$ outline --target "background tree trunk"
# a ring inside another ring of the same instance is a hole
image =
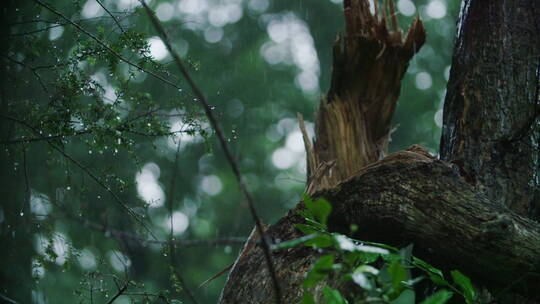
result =
[[[0,198],[2,202],[0,208],[0,238],[4,249],[0,251],[0,258],[6,266],[0,269],[0,303],[10,303],[10,298],[4,298],[8,295],[23,303],[31,303],[33,283],[32,274],[32,256],[33,252],[31,234],[32,230],[29,199],[30,199],[30,188],[20,181],[26,180],[25,176],[27,169],[26,158],[23,154],[26,147],[18,149],[6,149],[6,157],[0,157]],[[0,36],[8,37],[16,6],[16,2],[11,0],[0,3]],[[0,114],[9,113],[8,97],[13,89],[7,85],[6,77],[12,74],[3,63],[0,68],[0,75],[4,75],[0,78]],[[14,130],[13,122],[0,118],[0,140],[9,139]],[[7,56],[8,39],[4,39],[0,46],[0,56]],[[17,250],[5,250],[9,248],[17,248]]]
[[[537,290],[540,284],[540,224],[524,216],[532,214],[537,178],[537,125],[539,35],[536,27],[538,16],[535,1],[502,1],[495,3],[474,0],[464,2],[460,19],[461,24],[445,108],[444,133],[441,148],[443,161],[435,159],[419,146],[384,157],[391,127],[390,121],[400,89],[400,82],[409,60],[425,39],[422,23],[415,20],[404,40],[394,20],[392,2],[371,15],[366,1],[345,1],[346,35],[338,38],[334,50],[334,62],[331,88],[328,96],[322,98],[316,122],[316,138],[313,144],[304,136],[308,158],[308,193],[328,199],[334,207],[329,222],[329,229],[363,239],[403,246],[414,242],[416,254],[443,269],[460,269],[491,290],[500,290],[506,287],[535,301],[539,300]],[[259,246],[243,254],[232,270],[222,294],[221,303],[273,303],[273,289]],[[298,303],[302,294],[302,281],[319,253],[305,246],[274,252],[274,261],[286,303]],[[303,204],[299,205],[269,229],[267,234],[277,242],[302,236],[293,225],[304,221],[296,212]],[[349,292],[361,292],[360,287],[348,286],[340,280],[328,280],[325,284]],[[351,224],[360,226],[359,233],[350,233]],[[321,288],[314,291],[320,297]],[[525,283],[512,285],[517,280]]]

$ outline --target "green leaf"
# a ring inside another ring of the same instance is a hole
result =
[[[453,279],[456,284],[459,285],[462,290],[464,294],[462,295],[465,297],[466,301],[468,304],[473,303],[476,296],[476,291],[470,279],[459,271],[454,269],[451,273]]]
[[[372,281],[366,273],[362,272],[356,272],[351,275],[352,280],[358,285],[362,288],[366,290],[373,290],[374,286],[373,282]]]
[[[447,302],[453,295],[453,293],[445,289],[443,289],[438,291],[420,303],[423,304],[443,304]]]
[[[313,215],[316,221],[326,227],[327,220],[332,208],[330,203],[326,200],[322,198],[315,200],[317,201],[313,201],[310,199],[306,199],[306,197],[304,197],[304,203],[306,207]]]
[[[332,235],[338,248],[345,251],[352,251],[350,252],[356,251],[368,253],[386,255],[390,253],[387,249],[376,246],[367,245],[361,244],[357,244],[355,240],[351,239],[344,235],[336,233],[332,234]]]
[[[318,248],[326,248],[334,245],[334,243],[333,239],[330,235],[326,234],[318,233],[316,238],[309,240],[304,244],[307,246],[312,246]]]
[[[304,293],[301,301],[300,304],[316,304],[316,303],[312,294],[311,292],[305,291]]]
[[[413,289],[414,285],[422,281],[425,277],[421,276],[411,279],[401,282],[401,284],[407,288]]]
[[[400,248],[399,254],[403,259],[403,264],[404,266],[408,266],[410,265],[412,260],[412,256],[413,244],[411,244],[406,247],[401,249]]]
[[[442,271],[436,268],[424,261],[420,259],[413,256],[412,263],[412,265],[422,270],[427,273],[431,281],[432,281],[436,284],[442,286],[450,286],[450,285],[444,278]]]
[[[341,296],[340,292],[327,286],[326,285],[323,289],[323,293],[325,301],[325,303],[330,304],[345,304],[348,302]]]
[[[362,272],[363,273],[369,273],[373,275],[378,275],[379,271],[378,269],[370,265],[361,265],[355,269],[354,273]]]
[[[313,226],[304,224],[294,224],[294,227],[301,231],[303,233],[309,235],[309,234],[313,234],[318,233],[318,229],[317,231]]]
[[[306,218],[305,220],[307,224],[315,228],[316,230],[321,231],[326,231],[326,225],[324,225],[320,223],[315,220],[313,220]]]
[[[312,240],[320,236],[318,233],[313,233],[315,234],[310,234],[302,237],[279,243],[272,246],[272,250],[286,249],[287,248],[295,247],[306,242],[310,240]]]
[[[298,210],[297,213],[303,217],[303,218],[308,219],[314,220],[313,214],[307,209],[303,209],[305,210]]]
[[[323,279],[327,277],[330,272],[332,271],[334,263],[334,255],[325,255],[318,259],[313,266],[306,277],[303,283],[304,287],[310,287],[314,285]]]
[[[390,274],[392,286],[394,289],[399,290],[403,288],[401,282],[407,280],[407,270],[401,265],[399,261],[395,260],[389,265],[388,269],[388,273]]]
[[[416,303],[415,298],[415,292],[412,290],[407,290],[409,289],[405,290],[395,299],[388,303],[393,304],[414,304]]]

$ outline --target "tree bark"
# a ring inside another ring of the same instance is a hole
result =
[[[501,290],[517,280],[525,282],[509,288],[521,293],[530,292],[530,296],[538,300],[540,295],[535,291],[540,285],[540,224],[511,212],[499,203],[491,201],[472,186],[465,182],[453,166],[429,156],[426,151],[414,146],[410,150],[393,153],[380,161],[364,168],[354,177],[333,188],[320,192],[315,195],[324,197],[333,204],[333,211],[329,219],[329,229],[350,235],[349,227],[354,223],[361,228],[351,236],[365,240],[389,243],[399,247],[414,242],[415,254],[446,270],[455,269],[465,269],[475,282],[481,282],[496,290]],[[273,288],[266,269],[260,248],[255,248],[232,270],[222,296],[221,303],[273,303]],[[298,303],[302,294],[302,281],[319,253],[305,246],[274,252],[274,260],[286,303]],[[273,240],[289,240],[302,235],[294,229],[293,224],[304,222],[296,213],[299,206],[266,231]],[[336,286],[340,282],[328,282],[329,285]]]
[[[538,190],[539,181],[538,120],[540,113],[539,84],[540,66],[540,2],[533,0],[517,0],[485,1],[465,0],[462,6],[449,83],[444,108],[444,125],[440,150],[442,159],[456,164],[467,181],[484,193],[492,200],[501,202],[519,214],[536,218],[540,216]]]
[[[509,290],[522,296],[516,299],[522,303],[524,298],[534,303],[540,300],[540,224],[524,215],[530,215],[535,193],[538,189],[537,178],[538,133],[537,126],[539,31],[529,27],[538,21],[535,1],[495,1],[465,0],[460,18],[460,28],[445,108],[445,122],[441,148],[443,160],[437,160],[418,145],[385,157],[391,119],[399,93],[401,79],[410,59],[424,41],[425,35],[421,21],[415,20],[404,39],[393,18],[392,0],[388,7],[377,8],[373,16],[369,11],[367,1],[344,1],[347,33],[336,41],[331,89],[326,97],[322,98],[316,121],[316,138],[313,144],[304,133],[308,162],[308,183],[306,192],[315,197],[324,197],[332,203],[333,210],[329,220],[329,229],[360,239],[386,243],[396,246],[415,245],[415,254],[444,270],[459,269],[491,291]],[[221,298],[220,303],[273,303],[273,289],[260,247],[256,246],[243,253],[231,271]],[[302,282],[313,263],[321,253],[305,246],[272,252],[285,303],[298,303],[302,294]],[[301,233],[293,225],[304,221],[296,212],[304,207],[301,203],[266,231],[269,237],[278,242],[300,237]],[[362,292],[359,287],[349,286],[339,280],[328,280],[325,284],[349,293]],[[315,288],[315,297],[321,297],[321,285]],[[359,226],[358,233],[349,231],[352,224]],[[502,303],[511,303],[515,299],[505,298]],[[505,62],[496,56],[512,59]],[[508,25],[519,18],[519,23]]]
[[[322,97],[316,119],[316,138],[313,144],[304,132],[308,163],[308,194],[318,190],[332,187],[349,177],[363,167],[381,159],[386,153],[391,130],[391,120],[395,109],[401,86],[401,80],[408,66],[409,61],[425,42],[425,29],[418,19],[414,20],[405,36],[397,24],[393,5],[383,7],[372,16],[366,1],[345,1],[346,34],[338,36],[333,49],[333,67],[331,85],[328,95]],[[386,18],[387,10],[392,17]]]

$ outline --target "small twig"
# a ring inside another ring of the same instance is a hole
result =
[[[256,211],[252,197],[246,186],[236,161],[231,152],[218,122],[212,111],[212,109],[202,92],[191,77],[187,70],[184,66],[181,59],[177,53],[173,48],[164,29],[144,0],[139,0],[145,9],[150,19],[176,64],[178,68],[190,86],[193,92],[203,106],[206,115],[219,140],[219,141],[238,183],[240,188],[244,195],[248,203],[249,209],[262,240],[262,247],[267,265],[275,290],[276,303],[281,303],[281,292],[274,266],[272,261],[271,252],[269,241],[266,235],[261,221]]]
[[[13,300],[2,294],[0,294],[0,300],[4,301],[5,303],[12,304],[17,304],[19,303],[14,300]]]
[[[7,140],[0,140],[0,145],[5,145],[36,142],[40,141],[44,141],[61,138],[91,134],[96,131],[91,129],[85,129],[87,130],[78,131],[71,133],[67,133],[36,137],[31,137],[27,138],[21,137],[13,139]],[[117,127],[113,129],[106,129],[108,130],[126,132],[141,136],[150,137],[169,136],[176,135],[180,133],[184,133],[196,131],[193,129],[182,130],[160,133],[146,133],[135,130],[128,129],[126,125],[134,120],[124,122]]]
[[[26,68],[31,71],[38,80],[43,90],[47,93],[48,93],[48,90],[46,86],[38,72],[37,73],[36,69],[24,63],[25,62],[18,61],[8,56],[2,56],[11,61],[25,68]]]
[[[18,138],[7,140],[0,141],[0,144],[4,145],[7,144],[11,144],[28,143],[40,141],[49,140],[66,137],[71,136],[76,136],[81,135],[88,134],[92,132],[91,130],[86,130],[84,131],[80,131],[70,134],[60,134],[45,136],[40,137]]]
[[[125,34],[125,30],[124,29],[117,19],[105,6],[100,0],[96,0],[96,1],[111,17],[119,28],[123,34]]]
[[[179,158],[180,153],[181,149],[181,143],[179,142],[176,150],[175,157],[171,179],[170,183],[168,199],[168,209],[170,218],[170,222],[169,247],[168,245],[170,263],[172,275],[174,275],[179,281],[182,288],[186,293],[192,302],[196,304],[198,303],[193,293],[190,288],[188,288],[186,283],[182,275],[177,271],[176,254],[175,245],[173,244],[174,238],[174,232],[173,207],[175,190],[175,186],[177,177]],[[174,291],[174,288],[171,289]]]
[[[189,240],[183,239],[163,241],[155,239],[147,239],[130,232],[117,230],[89,220],[85,218],[75,215],[61,205],[51,201],[67,218],[79,223],[80,224],[93,230],[101,232],[106,236],[113,237],[117,239],[134,241],[144,246],[150,244],[165,246],[197,247],[206,246],[216,246],[239,245],[244,244],[249,240],[244,237],[226,237],[211,239],[195,239]],[[254,244],[260,242],[253,242]]]
[[[107,303],[107,304],[111,304],[120,296],[127,290],[128,286],[128,284],[130,283],[126,282],[125,283],[118,291]]]
[[[29,35],[38,33],[46,31],[53,28],[69,25],[71,23],[67,22],[60,23],[56,21],[44,20],[39,19],[33,20],[11,23],[10,26],[23,24],[34,23],[39,23],[39,22],[43,23],[54,24],[43,28],[26,32],[10,34],[6,36],[13,37],[17,37]],[[100,16],[98,17],[89,18],[74,20],[76,22],[81,22],[86,21],[84,22],[92,21],[97,19],[110,18],[106,16]],[[110,15],[116,22],[117,18],[114,17],[110,11],[107,11]],[[126,18],[132,15],[132,13],[122,16],[122,19]]]
[[[23,161],[25,185],[26,196],[26,200],[23,200],[23,205],[22,205],[20,210],[21,214],[24,214],[25,205],[28,209],[30,209],[31,197],[31,192],[28,171],[27,159],[26,154],[27,148],[23,146]]]

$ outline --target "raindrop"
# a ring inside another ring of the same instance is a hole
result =
[[[24,216],[24,212],[20,212],[20,215],[21,217]]]

